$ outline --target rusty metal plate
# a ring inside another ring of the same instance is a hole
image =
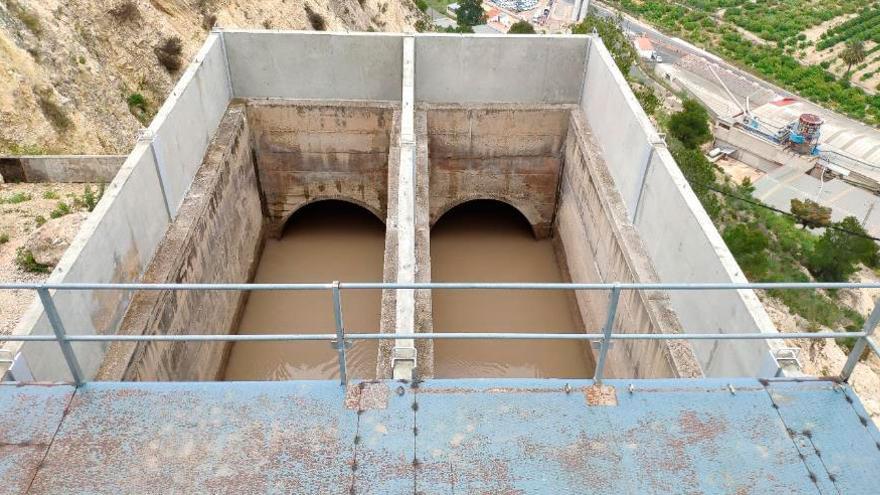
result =
[[[880,483],[880,435],[851,390],[828,382],[786,382],[750,380],[606,380],[603,385],[615,391],[610,396],[589,380],[433,380],[421,383],[381,382],[346,388],[329,381],[193,383],[94,383],[71,394],[70,387],[0,387],[0,436],[5,455],[0,458],[0,473],[10,493],[180,493],[483,494],[607,493],[638,494],[697,493],[713,494],[820,493],[875,493]],[[617,405],[596,406],[584,399],[592,389],[595,404],[609,404],[613,394]]]

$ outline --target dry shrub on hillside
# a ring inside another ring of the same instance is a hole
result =
[[[305,5],[304,8],[307,15],[309,21],[313,29],[319,31],[326,31],[326,22],[324,18],[321,14],[314,11],[309,5]]]
[[[182,66],[182,43],[180,37],[174,36],[166,38],[158,45],[153,49],[156,55],[160,64],[164,67],[171,73],[177,72]]]
[[[134,22],[140,20],[141,15],[136,3],[132,0],[125,0],[109,10],[109,13],[118,20],[124,22]]]

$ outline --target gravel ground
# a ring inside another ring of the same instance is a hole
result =
[[[48,219],[60,200],[73,207],[73,196],[82,197],[86,184],[50,184],[18,183],[16,184],[0,184],[0,242],[8,236],[8,241],[0,243],[0,282],[42,282],[48,277],[49,273],[33,273],[22,270],[15,263],[17,249],[23,245],[29,236],[37,227],[36,217],[41,216]],[[0,290],[0,334],[8,334],[14,329],[23,314],[35,297],[34,291],[16,291]],[[22,195],[29,199],[19,202],[14,202],[15,197]],[[96,191],[96,186],[92,185],[92,189]]]

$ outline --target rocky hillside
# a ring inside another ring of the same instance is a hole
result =
[[[138,128],[148,122],[213,26],[248,28],[287,29],[410,31],[420,13],[411,0],[0,0],[0,153],[125,153],[133,145]]]

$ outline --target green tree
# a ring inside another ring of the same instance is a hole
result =
[[[651,87],[645,86],[635,90],[634,93],[639,102],[647,114],[651,115],[656,111],[660,104],[660,101]]]
[[[484,13],[481,0],[459,0],[459,8],[456,14],[457,16],[457,22],[459,26],[475,26],[483,23]]]
[[[831,208],[822,206],[816,202],[809,199],[802,201],[798,199],[792,199],[790,203],[790,211],[797,218],[797,222],[804,228],[808,227],[812,228],[828,226],[831,222]]]
[[[512,25],[508,31],[508,34],[535,34],[535,30],[531,23],[521,20]]]
[[[845,232],[852,233],[848,242],[848,248],[855,257],[859,261],[870,267],[876,267],[880,259],[877,245],[875,241],[869,238],[865,230],[855,217],[849,216],[842,221],[838,223],[839,228]]]
[[[454,27],[448,26],[440,31],[442,32],[451,33],[474,33],[472,26],[458,26]]]
[[[853,42],[847,43],[846,47],[841,53],[841,58],[847,65],[847,73],[849,73],[853,65],[859,64],[864,61],[867,55],[865,51],[863,41],[855,41]]]
[[[767,274],[769,265],[769,257],[767,251],[769,240],[766,234],[756,226],[741,223],[726,229],[723,234],[723,239],[750,280],[756,281],[762,278]]]
[[[712,136],[709,126],[709,116],[705,109],[695,100],[688,99],[684,101],[682,111],[676,113],[671,116],[668,126],[670,134],[680,141],[688,148],[696,149],[702,144],[708,142]]]
[[[856,270],[857,262],[876,263],[877,259],[877,247],[873,240],[863,237],[865,231],[854,217],[847,217],[841,222],[834,224],[835,228],[828,228],[816,244],[813,252],[809,255],[806,266],[816,279],[823,281],[847,281]]]
[[[614,61],[624,76],[628,76],[630,69],[637,59],[637,54],[632,44],[626,35],[622,27],[623,17],[619,14],[614,18],[606,18],[590,13],[584,20],[572,28],[572,34],[591,34],[596,31],[611,54]]]

